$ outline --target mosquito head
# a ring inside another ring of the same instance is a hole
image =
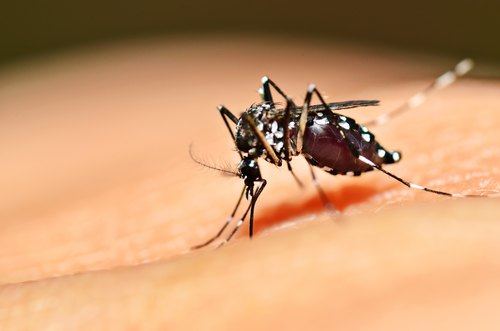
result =
[[[244,179],[245,183],[248,187],[253,187],[254,182],[262,179],[261,177],[259,165],[258,164],[254,159],[246,157],[247,158],[243,158],[238,167],[239,173],[240,171],[240,177]]]

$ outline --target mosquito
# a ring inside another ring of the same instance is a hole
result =
[[[290,163],[293,157],[303,155],[309,164],[313,181],[326,210],[331,214],[338,213],[320,186],[314,174],[313,165],[333,175],[350,175],[357,176],[369,171],[378,170],[409,187],[436,194],[452,197],[489,197],[499,195],[467,195],[444,192],[420,186],[409,182],[385,170],[382,165],[392,164],[401,161],[401,152],[384,149],[365,125],[379,125],[421,104],[431,92],[446,87],[473,68],[472,59],[465,59],[456,65],[454,70],[447,72],[438,78],[427,88],[410,99],[403,105],[363,125],[348,117],[336,112],[340,110],[380,105],[378,100],[363,100],[332,103],[326,103],[314,84],[309,85],[303,106],[297,106],[267,75],[262,78],[263,87],[258,90],[263,102],[251,106],[238,118],[223,105],[217,106],[241,159],[236,172],[229,171],[209,166],[191,156],[195,162],[213,169],[224,171],[244,179],[244,186],[235,207],[226,222],[216,235],[202,244],[191,248],[198,249],[207,246],[219,238],[233,219],[241,203],[243,196],[250,202],[243,215],[229,235],[218,247],[226,243],[232,238],[249,214],[249,237],[252,238],[255,206],[267,183],[261,174],[258,162],[259,157],[279,167],[286,163],[288,169],[299,184],[302,185],[294,173]],[[278,109],[273,101],[271,87],[286,100],[285,108]],[[321,102],[317,105],[310,105],[314,94]],[[231,123],[236,125],[235,132],[231,127]]]

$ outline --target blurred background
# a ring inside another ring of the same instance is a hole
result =
[[[500,2],[483,0],[469,1],[447,1],[423,0],[416,2],[392,0],[377,1],[365,0],[339,1],[311,0],[307,1],[297,0],[282,1],[276,0],[231,1],[227,0],[199,1],[163,1],[159,0],[131,1],[99,0],[75,1],[52,0],[40,1],[25,1],[3,0],[0,5],[0,69],[15,61],[72,48],[142,37],[208,34],[226,32],[238,34],[271,35],[294,39],[300,37],[325,40],[332,39],[357,42],[413,51],[417,51],[460,58],[465,56],[493,64],[500,64]]]
[[[257,92],[262,75],[269,74],[293,97],[302,98],[307,84],[313,82],[331,94],[332,101],[380,98],[384,104],[369,111],[348,112],[361,122],[397,107],[462,58],[471,56],[477,64],[472,77],[500,78],[500,1],[426,0],[416,2],[389,0],[230,1],[102,0],[73,1],[51,0],[40,1],[2,0],[0,4],[0,195],[0,284],[25,282],[95,270],[105,270],[172,258],[215,233],[232,209],[242,186],[238,178],[223,178],[199,168],[188,154],[191,141],[200,160],[221,160],[236,165],[240,162],[215,106],[223,103],[236,113],[259,99]],[[498,81],[471,79],[444,91],[422,109],[386,130],[373,131],[393,149],[403,149],[405,161],[391,168],[399,175],[423,185],[435,179],[455,180],[451,191],[479,187],[483,190],[498,187],[498,96]],[[310,178],[306,162],[293,163],[295,172],[307,183],[307,191],[300,191],[286,170],[265,169],[269,183],[259,202],[256,220],[256,233],[285,227],[291,218],[310,221],[310,216],[324,211]],[[412,198],[413,193],[386,176],[374,173],[351,182],[351,178],[340,179],[318,171],[318,179],[345,208],[346,214],[378,210]],[[394,264],[411,261],[409,269],[415,280],[429,270],[443,270],[447,275],[425,292],[434,297],[437,288],[444,289],[445,302],[458,297],[445,291],[450,286],[469,294],[467,286],[490,283],[463,278],[458,267],[477,254],[488,267],[491,249],[443,250],[441,223],[433,222],[438,232],[420,270],[411,256],[398,248]],[[275,260],[295,266],[281,277],[264,273],[251,279],[276,280],[288,287],[277,295],[265,293],[264,301],[273,296],[292,304],[307,302],[310,309],[337,307],[312,300],[287,300],[296,293],[328,293],[328,286],[340,284],[343,289],[370,287],[334,282],[328,273],[324,284],[317,281],[315,270],[323,270],[326,262],[337,270],[337,260],[313,260],[309,256],[327,256],[308,251],[309,247],[325,247],[322,242],[298,246],[309,260],[319,264],[297,271],[295,248],[273,256]],[[211,268],[232,279],[223,289],[247,288],[246,273],[241,280],[221,266]],[[375,311],[380,311],[378,295],[373,301],[361,301],[349,295],[335,297],[350,304],[357,320],[360,302],[374,302]],[[384,245],[397,246],[403,236],[379,226]],[[368,273],[362,263],[358,275],[374,275],[389,283],[393,279],[378,271]],[[472,168],[477,176],[463,184],[454,179]],[[253,250],[240,250],[238,261],[254,261]],[[190,300],[204,308],[212,307],[212,295],[208,301]],[[474,266],[469,269],[490,276],[495,273]],[[79,309],[79,304],[57,302],[61,306]],[[430,312],[444,301],[431,300],[436,305],[425,305]],[[235,263],[230,263],[238,270],[257,270]],[[8,299],[3,301],[17,312],[21,311]],[[248,232],[243,226],[238,234],[245,238]],[[420,293],[421,284],[408,286]],[[355,245],[372,241],[348,240]],[[62,310],[64,319],[75,314]],[[360,203],[373,197],[373,205]],[[394,316],[391,303],[386,316]],[[393,293],[402,293],[397,282]],[[277,315],[289,320],[292,313]],[[265,311],[269,305],[254,304]],[[243,318],[235,314],[238,327]],[[438,196],[422,195],[423,199],[432,199]],[[335,251],[336,241],[327,241]],[[448,279],[465,282],[456,285]],[[305,282],[316,290],[309,292]]]

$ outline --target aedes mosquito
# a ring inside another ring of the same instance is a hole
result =
[[[264,102],[253,105],[244,112],[239,119],[224,106],[220,105],[218,109],[231,135],[241,159],[237,171],[233,172],[209,166],[197,160],[191,155],[194,161],[207,167],[228,172],[243,179],[244,186],[233,212],[219,232],[209,240],[191,249],[196,249],[209,245],[221,235],[234,217],[243,197],[250,201],[249,205],[233,230],[221,245],[229,241],[250,213],[249,236],[253,237],[253,226],[255,205],[267,182],[261,174],[257,159],[262,158],[278,167],[286,163],[288,169],[300,185],[302,185],[293,172],[290,162],[294,156],[303,155],[309,164],[313,181],[328,212],[333,213],[335,209],[317,182],[312,166],[317,167],[333,175],[351,175],[358,176],[375,168],[410,188],[414,188],[436,194],[454,197],[489,197],[498,195],[463,195],[434,190],[411,183],[385,170],[382,165],[399,162],[401,158],[400,152],[385,150],[371,132],[363,125],[359,124],[353,119],[335,112],[339,110],[378,105],[380,101],[351,101],[332,103],[326,103],[314,84],[309,85],[303,106],[299,107],[271,80],[266,75],[262,80],[263,87],[259,91]],[[388,113],[376,118],[364,125],[379,125],[404,112],[421,104],[430,92],[447,86],[466,73],[473,67],[473,60],[466,59],[457,64],[455,68],[436,79],[429,87],[413,97],[405,104]],[[271,86],[286,100],[286,108],[276,109],[271,92]],[[318,105],[310,105],[314,93],[322,103]],[[236,124],[236,131],[231,130],[230,123]]]

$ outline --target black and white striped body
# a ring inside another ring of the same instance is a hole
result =
[[[374,169],[384,173],[408,187],[450,197],[496,197],[500,194],[480,195],[466,195],[435,190],[411,183],[385,170],[382,165],[400,162],[401,153],[386,150],[375,140],[375,136],[365,127],[351,118],[337,113],[338,110],[360,107],[378,105],[378,101],[352,101],[333,103],[326,103],[321,95],[313,84],[309,86],[303,106],[299,107],[273,82],[266,75],[262,80],[263,87],[259,91],[264,102],[250,107],[238,118],[221,104],[218,109],[235,143],[237,151],[242,159],[236,172],[208,166],[199,161],[195,161],[210,168],[223,171],[244,179],[244,186],[239,199],[231,215],[217,234],[205,243],[192,248],[196,249],[208,245],[220,236],[232,220],[244,195],[251,202],[229,236],[220,244],[229,241],[248,215],[250,219],[249,234],[252,238],[255,205],[267,182],[261,175],[257,159],[261,158],[280,167],[285,162],[290,172],[301,186],[300,181],[295,175],[290,164],[292,157],[303,155],[310,165],[320,168],[333,175],[352,175],[357,176]],[[369,122],[370,125],[378,125],[386,122],[391,118],[417,106],[422,103],[431,91],[445,87],[472,68],[473,62],[468,58],[458,64],[453,71],[448,72],[436,79],[430,87],[414,96],[402,106]],[[312,178],[327,211],[331,214],[338,213],[317,181],[312,167],[310,166]],[[271,93],[271,86],[286,100],[286,109],[276,109]],[[318,105],[310,105],[314,93],[322,103]],[[237,129],[233,132],[232,127],[235,123]]]
[[[291,114],[288,126],[290,133],[290,156],[297,156],[302,154],[311,165],[316,166],[333,175],[359,175],[364,172],[371,171],[373,167],[361,161],[353,155],[344,137],[348,138],[361,155],[378,165],[395,163],[400,160],[400,153],[385,150],[375,139],[374,135],[365,127],[357,123],[351,118],[327,110],[321,105],[310,107],[303,139],[303,147],[301,151],[297,151],[297,139],[300,116],[302,109],[297,107]],[[258,131],[262,133],[267,143],[271,146],[279,160],[280,167],[282,159],[286,161],[284,129],[284,109],[275,109],[270,102],[251,106],[246,112],[256,125]],[[236,131],[236,145],[239,151],[246,153],[248,158],[256,159],[261,157],[271,163],[275,163],[254,131],[250,129],[249,121],[243,116],[239,119]],[[330,108],[335,110],[362,106],[377,105],[378,101],[351,101],[329,104]]]

